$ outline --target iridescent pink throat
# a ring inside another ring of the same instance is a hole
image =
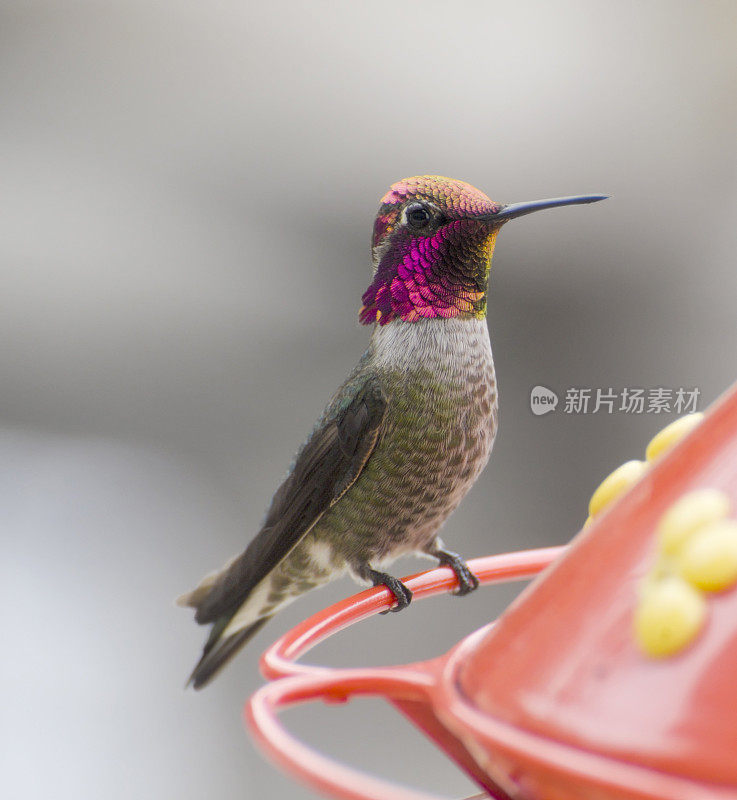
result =
[[[382,257],[371,284],[362,297],[363,305],[358,319],[364,324],[378,323],[383,325],[397,318],[409,323],[431,318],[482,317],[486,314],[486,285],[496,234],[482,222],[467,218],[449,222],[431,236],[423,237],[406,234],[393,237],[388,250]]]

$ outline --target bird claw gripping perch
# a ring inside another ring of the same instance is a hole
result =
[[[476,590],[479,586],[479,580],[471,571],[462,557],[455,553],[448,551],[441,551],[434,554],[438,559],[441,565],[450,567],[456,576],[458,583],[458,588],[453,594],[456,596],[464,596]]]
[[[367,578],[371,580],[374,586],[385,586],[394,596],[397,604],[379,613],[384,614],[398,612],[409,606],[412,600],[412,591],[399,579],[391,575],[373,570],[369,569],[366,573]]]

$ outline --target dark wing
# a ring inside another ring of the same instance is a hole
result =
[[[338,404],[337,410],[311,436],[300,451],[290,474],[275,494],[261,530],[247,548],[214,583],[205,596],[197,603],[196,620],[202,624],[213,622],[236,612],[256,585],[278,565],[310,530],[327,510],[338,501],[359,476],[374,449],[379,438],[387,403],[378,381],[370,378],[363,381]]]

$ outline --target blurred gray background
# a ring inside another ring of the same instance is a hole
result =
[[[530,387],[698,386],[707,404],[736,376],[736,4],[729,2],[308,2],[5,2],[0,12],[0,401],[0,515],[4,653],[0,665],[0,793],[6,798],[312,798],[260,758],[243,728],[240,707],[261,681],[256,662],[264,647],[310,613],[356,590],[348,579],[303,599],[275,620],[203,694],[182,691],[205,634],[172,599],[245,545],[301,438],[369,339],[355,318],[369,275],[368,239],[378,200],[392,181],[416,173],[440,173],[467,180],[503,202],[585,192],[611,193],[606,203],[536,215],[507,226],[497,244],[488,317],[501,387],[501,431],[491,465],[446,528],[446,540],[467,556],[565,542],[580,527],[591,490],[612,467],[642,454],[647,439],[673,416],[530,414]],[[411,728],[376,700],[341,708],[304,707],[284,716],[294,730],[321,748],[383,775],[458,797],[473,788]],[[436,655],[499,612],[517,590],[511,587],[419,603],[403,614],[370,620],[315,651],[314,660],[337,664],[397,663]],[[424,563],[406,561],[396,571],[416,572]]]

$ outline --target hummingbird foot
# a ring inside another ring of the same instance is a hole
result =
[[[457,596],[464,596],[475,590],[479,587],[479,580],[471,571],[462,557],[456,553],[442,549],[441,547],[435,547],[428,553],[438,559],[440,564],[450,567],[455,574],[458,582],[458,589],[453,593]]]
[[[397,578],[389,574],[374,570],[366,565],[360,569],[358,574],[364,579],[372,582],[374,586],[384,585],[394,596],[397,604],[379,613],[384,614],[391,612],[398,612],[405,608],[411,603],[412,597],[412,591]]]

